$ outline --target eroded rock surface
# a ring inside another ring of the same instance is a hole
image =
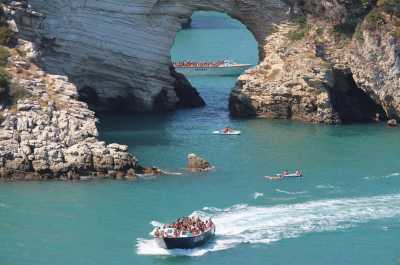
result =
[[[282,119],[293,119],[311,122],[337,123],[339,119],[338,115],[333,111],[329,96],[329,89],[333,88],[334,84],[332,71],[330,67],[310,49],[311,43],[299,43],[296,45],[288,45],[289,41],[287,35],[296,26],[288,24],[280,26],[276,32],[266,39],[266,43],[264,50],[268,56],[262,63],[239,78],[237,86],[233,91],[230,98],[230,109],[232,114],[240,117],[253,116]]]
[[[189,154],[187,158],[188,159],[188,163],[187,168],[189,171],[194,172],[208,171],[213,169],[214,167],[206,160],[194,154]]]
[[[209,10],[225,12],[241,21],[252,31],[261,44],[265,37],[272,29],[274,23],[278,23],[287,17],[288,6],[279,0],[260,1],[256,0],[213,0],[209,1],[197,0],[120,0],[116,1],[106,0],[99,1],[89,0],[29,0],[28,2],[36,13],[16,8],[16,21],[22,36],[36,42],[41,48],[41,63],[46,71],[61,75],[68,75],[81,92],[81,98],[90,104],[91,109],[100,110],[119,110],[150,111],[169,110],[182,106],[201,106],[205,103],[189,84],[184,87],[189,93],[183,93],[181,88],[186,82],[184,76],[176,75],[171,70],[170,52],[177,32],[196,10]]]
[[[98,132],[96,126],[96,118],[93,111],[89,110],[86,103],[79,101],[76,87],[65,77],[47,74],[42,71],[15,50],[11,50],[12,54],[8,68],[13,77],[12,84],[25,90],[25,99],[18,100],[17,104],[3,112],[3,121],[0,127],[0,179],[13,180],[69,179],[78,179],[82,176],[109,177],[117,178],[134,177],[136,168],[138,167],[136,158],[129,154],[127,146],[116,144],[107,144],[96,139]],[[18,48],[21,54],[31,51],[31,44],[25,42]]]
[[[277,31],[267,38],[264,48],[265,58],[258,66],[240,77],[237,85],[230,97],[230,110],[233,115],[242,117],[253,116],[272,118],[292,119],[310,122],[331,124],[340,123],[368,122],[393,118],[400,119],[400,18],[386,13],[379,7],[371,7],[371,9],[356,8],[355,1],[340,2],[322,1],[303,1],[303,24],[293,22],[279,25]]]

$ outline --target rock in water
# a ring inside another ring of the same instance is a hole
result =
[[[214,168],[208,161],[194,154],[189,154],[188,157],[188,170],[193,172],[206,171],[210,170]]]
[[[390,120],[389,120],[387,124],[389,125],[387,126],[393,127],[397,127],[397,120],[393,119],[392,119]]]

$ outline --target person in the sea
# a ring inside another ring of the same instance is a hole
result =
[[[228,133],[233,132],[233,129],[229,127],[225,127],[223,131],[224,133]]]
[[[160,235],[160,229],[158,226],[155,232],[154,233],[155,238],[156,237],[160,237],[161,233]]]

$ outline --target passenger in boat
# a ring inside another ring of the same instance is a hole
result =
[[[297,177],[303,176],[302,175],[302,174],[300,170],[296,170],[296,172],[295,173]]]
[[[213,226],[211,219],[204,221],[199,218],[201,217],[184,217],[179,219],[172,224],[168,225],[164,225],[162,229],[157,228],[154,234],[155,237],[172,237],[176,238],[180,237],[195,236],[199,235],[203,233]]]
[[[226,133],[230,133],[234,131],[232,128],[227,127],[225,128],[224,128],[223,132]]]
[[[283,173],[283,177],[285,177],[289,175],[289,173],[286,169]]]
[[[161,236],[160,232],[160,228],[158,226],[155,232],[154,233],[155,238],[156,237],[160,237]]]

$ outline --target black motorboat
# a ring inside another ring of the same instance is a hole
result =
[[[195,236],[179,237],[159,237],[155,238],[156,241],[159,246],[166,249],[191,249],[199,247],[207,243],[215,234],[215,225],[214,225],[206,231],[200,234]]]
[[[203,245],[209,241],[215,234],[216,228],[214,224],[211,219],[202,220],[198,217],[185,217],[178,219],[175,223],[168,225],[163,225],[163,228],[159,227],[153,230],[152,235],[153,235],[158,246],[167,249],[192,249]]]

